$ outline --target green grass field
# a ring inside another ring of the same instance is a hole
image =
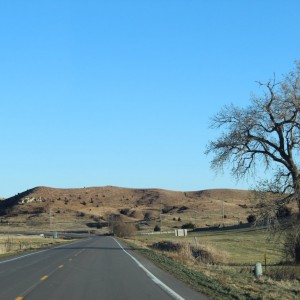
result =
[[[218,233],[209,233],[205,232],[189,235],[189,240],[199,243],[206,243],[210,245],[214,248],[228,253],[228,263],[233,264],[253,264],[257,262],[263,262],[266,254],[267,264],[273,264],[278,263],[283,259],[283,255],[281,245],[281,240],[278,238],[274,239],[270,239],[267,232],[262,230],[244,229],[239,230],[225,231]]]
[[[275,264],[281,262],[284,257],[282,251],[280,238],[276,238],[271,239],[265,230],[249,229],[244,229],[224,231],[189,232],[187,237],[177,237],[173,234],[165,234],[141,235],[136,237],[136,240],[148,244],[163,240],[169,240],[175,243],[186,242],[194,246],[201,245],[207,245],[216,250],[224,252],[227,256],[227,264],[253,264],[257,262],[264,262],[265,254],[267,259],[267,264]]]
[[[261,230],[249,228],[229,231],[221,231],[189,232],[188,236],[179,238],[172,234],[138,235],[128,240],[132,247],[136,248],[155,263],[173,274],[197,290],[203,292],[208,295],[213,299],[259,299],[263,300],[272,299],[282,299],[289,300],[300,299],[300,266],[281,265],[284,260],[284,256],[282,250],[281,238],[270,239],[268,234],[265,230]],[[149,246],[161,241],[170,241],[173,243],[178,243],[192,247],[203,247],[211,251],[212,255],[218,257],[219,263],[215,263],[206,264],[197,260],[190,255],[188,256],[182,251],[177,253],[159,250],[155,251]],[[256,278],[252,271],[256,262],[261,262],[263,266],[263,276]],[[264,264],[265,254],[267,259],[267,265],[265,269]]]

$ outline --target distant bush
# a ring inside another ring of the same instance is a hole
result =
[[[176,211],[179,213],[181,213],[188,209],[188,207],[186,206],[182,206]]]
[[[146,212],[144,215],[144,220],[146,221],[150,221],[152,219],[151,214],[150,212]]]
[[[178,207],[174,206],[164,206],[166,207],[162,208],[162,213],[165,214]]]
[[[291,209],[288,207],[284,205],[285,206],[280,207],[277,211],[276,214],[277,218],[286,218],[290,216],[291,216]]]
[[[256,220],[256,216],[254,214],[250,214],[247,218],[248,223],[254,223]]]
[[[121,209],[120,212],[122,214],[127,216],[129,214],[130,210],[129,208],[123,208],[125,209]]]
[[[89,217],[94,220],[96,222],[100,222],[100,219],[102,219],[98,216],[93,215]]]
[[[240,207],[244,208],[248,208],[247,204],[239,204]]]
[[[137,231],[137,229],[135,225],[131,223],[121,223],[121,222],[113,225],[113,232],[116,236],[121,237],[129,237],[135,235]]]
[[[154,228],[154,231],[157,232],[161,231],[161,229],[157,224]]]
[[[36,207],[38,208],[34,208],[32,212],[32,214],[40,214],[46,212],[46,209],[43,207]]]
[[[2,209],[1,207],[0,212],[0,216],[4,216],[8,214],[8,213],[7,209]]]
[[[190,223],[186,223],[181,226],[182,229],[194,229],[195,227],[195,225],[193,223],[189,222]]]

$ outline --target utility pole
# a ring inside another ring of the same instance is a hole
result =
[[[107,220],[107,225],[109,233],[110,235],[110,221],[109,223],[110,219],[109,220],[110,216],[111,215],[108,215]]]
[[[49,217],[50,231],[52,230],[52,226],[53,222],[52,217],[52,209],[50,206],[49,213]]]
[[[162,232],[162,197],[160,200],[160,232]]]
[[[224,202],[222,199],[222,222],[224,228]]]

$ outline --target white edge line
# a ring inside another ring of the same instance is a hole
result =
[[[114,238],[113,238],[115,241],[120,247],[130,258],[136,262],[136,263],[149,277],[166,292],[174,298],[174,299],[179,300],[186,300],[178,294],[173,290],[165,284],[153,274],[145,267],[133,256],[125,250],[121,244]]]
[[[25,257],[26,257],[37,254],[55,249],[63,247],[67,245],[69,245],[82,242],[82,239],[81,241],[77,241],[72,243],[60,245],[60,246],[55,247],[43,250],[34,252],[20,256],[9,259],[8,260],[0,261],[0,265],[1,264],[9,262],[16,260],[21,259]]]
[[[47,251],[49,250],[47,249],[48,250],[43,250],[35,252],[20,256],[6,260],[2,261],[0,261],[0,265],[1,264],[5,263],[16,260],[29,256],[40,253]]]

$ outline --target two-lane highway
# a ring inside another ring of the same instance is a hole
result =
[[[127,249],[118,241],[112,237],[95,237],[71,244],[10,259],[0,262],[0,300],[41,299],[45,300],[82,299],[110,299],[114,300],[123,299],[137,300],[146,299],[207,299],[206,297],[192,290],[132,251]]]

